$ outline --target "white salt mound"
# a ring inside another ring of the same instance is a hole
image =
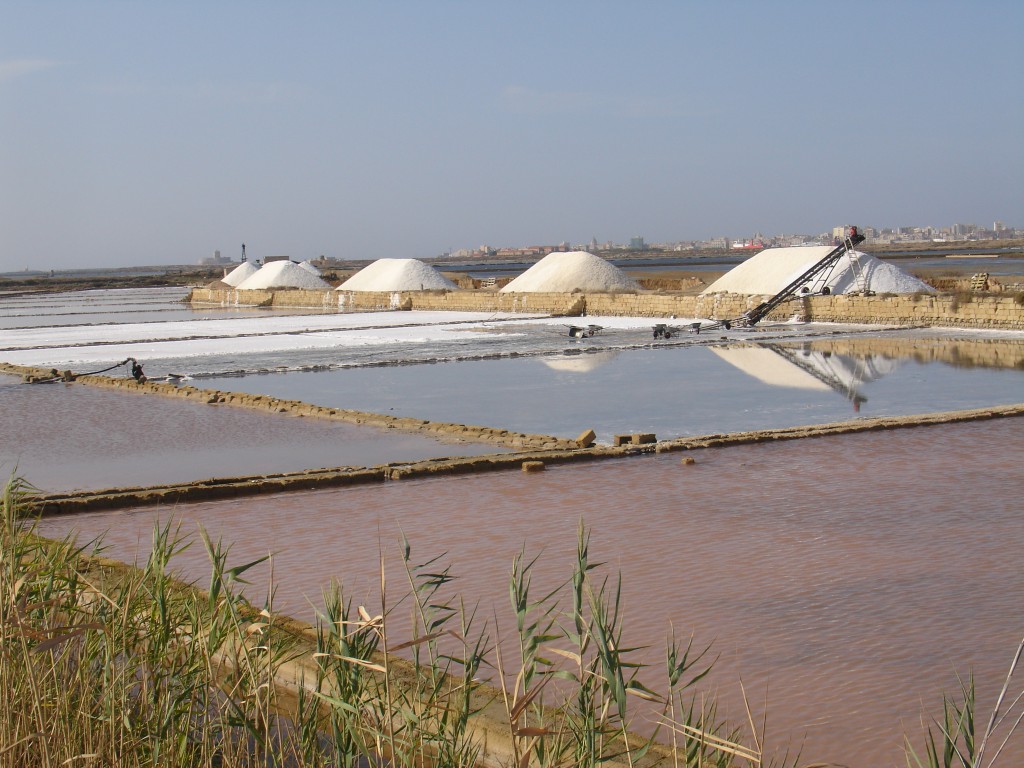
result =
[[[321,276],[322,274],[321,270],[317,267],[307,260],[299,263],[298,266],[304,269],[312,274],[317,276]]]
[[[702,291],[702,295],[714,293],[731,293],[757,295],[775,295],[833,250],[831,246],[804,247],[771,248],[760,252],[734,268]],[[845,253],[838,261],[825,284],[833,294],[853,293],[865,289],[857,275],[862,276],[868,290],[878,293],[909,294],[920,292],[935,293],[930,286],[895,266],[862,252],[853,251],[858,267],[851,265],[850,253]],[[821,290],[821,282],[815,278],[808,286],[814,290]]]
[[[639,290],[639,285],[622,270],[596,255],[583,251],[551,252],[521,275],[502,288],[500,292],[549,292],[570,293],[577,290],[594,292],[613,291],[633,292]]]
[[[312,274],[295,263],[285,260],[268,262],[254,274],[237,286],[239,290],[283,288],[314,289],[329,289],[331,286],[319,277]]]
[[[431,266],[415,259],[380,259],[367,266],[337,287],[338,291],[401,291],[457,289],[457,285]]]
[[[232,287],[236,287],[258,271],[258,268],[250,262],[245,261],[229,272],[221,281]]]

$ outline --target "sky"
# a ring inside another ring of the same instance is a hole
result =
[[[1024,225],[1024,4],[1018,0],[839,2],[488,1],[346,2],[0,0],[0,271],[195,263],[217,250],[228,257],[282,255],[347,259],[426,258],[463,248],[627,241],[636,235],[655,242],[829,231],[835,226]]]

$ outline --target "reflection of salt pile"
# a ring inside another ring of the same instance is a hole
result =
[[[224,277],[222,278],[222,282],[232,287],[237,287],[248,278],[258,272],[258,268],[250,262],[246,261],[236,267]]]
[[[267,263],[258,271],[236,287],[241,290],[289,288],[308,289],[329,289],[330,285],[317,276],[312,274],[298,265],[288,260],[282,260]]]
[[[581,373],[589,372],[594,370],[618,356],[620,352],[619,350],[604,350],[606,351],[573,355],[566,355],[559,357],[550,357],[540,358],[542,362],[551,369],[562,372]]]
[[[337,290],[342,291],[401,291],[455,289],[457,285],[443,276],[438,270],[416,259],[379,259],[361,270],[340,285]]]
[[[582,251],[551,253],[539,261],[532,267],[502,288],[501,292],[551,292],[570,293],[574,291],[638,291],[639,285],[622,270],[596,255]]]
[[[900,361],[880,355],[853,356],[776,344],[750,347],[710,347],[717,356],[749,375],[768,385],[821,391],[831,389],[853,400],[865,400],[857,390],[864,384],[881,378],[897,369]]]
[[[712,346],[711,350],[715,355],[747,374],[768,385],[813,390],[829,390],[828,385],[785,359],[770,349],[761,347],[716,347]]]
[[[304,269],[314,275],[319,276],[322,274],[320,269],[307,260],[299,263],[298,266]]]
[[[731,270],[705,289],[701,294],[728,293],[763,295],[775,295],[832,251],[832,246],[767,248]],[[935,292],[927,284],[894,266],[865,253],[854,251],[855,263],[851,264],[849,252],[841,257],[825,284],[833,294],[850,293],[868,289],[877,293],[903,294],[921,292]],[[812,282],[810,287],[816,292],[821,290],[821,284]]]
[[[880,355],[853,356],[808,349],[798,349],[781,345],[774,345],[770,348],[795,364],[801,366],[806,370],[813,371],[823,379],[840,384],[851,389],[879,379],[895,371],[901,364],[899,360]]]

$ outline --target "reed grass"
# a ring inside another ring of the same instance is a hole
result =
[[[910,742],[906,741],[907,768],[992,768],[998,764],[1004,749],[1013,737],[1024,718],[1024,686],[1018,685],[1016,691],[1011,693],[1018,665],[1024,653],[1024,638],[1016,650],[999,694],[982,732],[977,734],[975,685],[973,678],[959,679],[959,694],[955,696],[944,695],[942,720],[935,719],[928,728],[923,753],[919,754]],[[1012,697],[1007,701],[1007,693]]]
[[[728,726],[698,687],[715,663],[708,648],[669,635],[664,658],[664,685],[660,693],[641,682],[643,649],[625,644],[621,578],[609,575],[591,557],[588,531],[580,525],[576,557],[563,584],[536,594],[531,581],[537,560],[522,552],[513,563],[508,589],[516,626],[505,644],[497,643],[498,619],[486,621],[457,595],[451,568],[436,557],[418,563],[407,540],[402,542],[403,583],[390,585],[382,556],[378,608],[355,604],[338,583],[328,585],[313,625],[301,625],[274,612],[273,560],[262,606],[245,600],[246,577],[268,558],[231,566],[229,547],[199,531],[210,565],[210,582],[203,590],[173,578],[174,555],[195,544],[170,523],[155,526],[148,559],[132,568],[104,558],[101,544],[39,538],[34,520],[23,517],[23,498],[31,489],[15,477],[3,489],[0,529],[0,766],[188,766],[225,768],[235,766],[498,766],[554,768],[565,766],[782,767],[799,765],[799,756],[765,757],[763,728]],[[973,685],[964,688],[965,703],[947,710],[942,733],[973,734]],[[995,729],[1020,709],[1019,697],[995,721]],[[398,623],[411,628],[399,643],[389,628]]]

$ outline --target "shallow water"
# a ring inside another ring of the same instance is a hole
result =
[[[570,339],[564,318],[511,318],[483,313],[377,313],[286,316],[12,330],[0,341],[0,360],[84,372],[104,369],[133,356],[143,362],[148,377],[183,374],[199,387],[273,395],[322,405],[573,438],[592,428],[606,444],[618,434],[653,433],[661,439],[719,432],[797,426],[868,416],[893,416],[1016,403],[1024,390],[1024,335],[968,331],[882,330],[868,327],[785,324],[723,334],[678,334],[669,342],[653,340],[650,318],[586,318],[606,326],[595,338]],[[131,299],[145,305],[153,296]],[[111,375],[127,375],[125,367]]]
[[[439,457],[504,452],[499,445],[447,441],[366,426],[173,400],[168,398],[99,389],[78,384],[22,384],[18,378],[0,375],[0,474],[5,478],[14,470],[41,489],[50,492],[85,489],[151,485],[339,466],[374,466],[385,463]]]
[[[234,546],[233,562],[245,562],[273,551],[279,610],[310,620],[321,587],[334,577],[372,608],[380,546],[388,559],[392,595],[403,581],[394,566],[400,530],[412,541],[414,559],[422,562],[446,551],[468,601],[480,600],[483,617],[495,606],[504,633],[510,629],[506,587],[511,560],[522,547],[541,556],[535,591],[568,576],[580,519],[592,528],[591,558],[622,574],[628,642],[651,645],[644,658],[657,667],[670,621],[684,639],[692,630],[699,646],[712,641],[720,658],[704,690],[717,690],[731,720],[745,723],[738,682],[741,678],[758,717],[767,698],[769,752],[786,743],[803,744],[803,761],[828,760],[858,768],[903,765],[902,732],[920,748],[919,717],[941,714],[941,692],[955,693],[958,674],[974,673],[983,720],[1024,631],[1024,571],[1021,567],[1024,421],[1011,419],[698,451],[695,465],[683,466],[677,453],[587,465],[559,466],[539,474],[508,472],[179,506],[173,512],[189,531],[199,522]],[[143,509],[43,520],[42,532],[58,536],[73,528],[90,538],[107,530],[108,555],[127,560],[145,554],[152,525],[173,510]],[[201,549],[184,553],[177,565],[189,579],[207,573]],[[1019,735],[1003,765],[1024,762],[1024,735]]]
[[[1024,391],[1024,371],[1010,367],[967,366],[921,356],[921,347],[911,345],[897,350],[886,340],[886,353],[871,353],[869,345],[841,354],[847,343],[818,340],[814,343],[644,349],[578,349],[572,354],[323,371],[295,371],[276,375],[201,379],[196,383],[203,387],[289,397],[322,405],[574,438],[588,429],[594,429],[600,442],[611,443],[615,434],[654,433],[661,439],[724,432],[797,426],[865,417],[904,415],[1017,403]],[[1007,348],[1019,358],[1024,356],[1024,347]]]
[[[1009,275],[1018,276],[1024,274],[1024,259],[1019,256],[1000,255],[995,258],[961,257],[952,256],[947,258],[922,256],[906,258],[884,259],[905,271],[913,272],[918,269],[946,269],[959,274],[967,276],[979,272],[985,272],[996,277]]]
[[[323,313],[318,310],[295,309],[286,311],[249,307],[195,307],[184,302],[189,293],[189,288],[172,287],[168,288],[95,290],[57,293],[37,293],[15,292],[10,295],[0,295],[0,329],[38,328],[135,323],[161,323],[182,320],[200,320],[230,317],[265,317],[284,314],[294,315]]]

